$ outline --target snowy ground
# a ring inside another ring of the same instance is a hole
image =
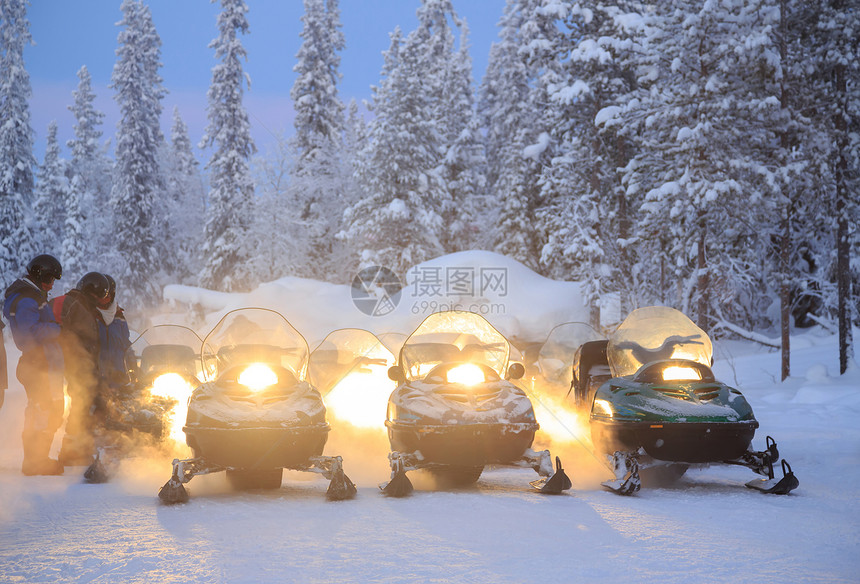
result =
[[[535,476],[530,470],[492,469],[485,472],[474,488],[447,492],[419,490],[407,499],[385,499],[375,485],[387,478],[387,441],[381,433],[350,434],[335,426],[326,452],[344,455],[346,471],[360,487],[356,500],[332,503],[324,501],[325,481],[315,476],[288,472],[278,492],[231,493],[221,475],[196,477],[190,484],[191,502],[170,508],[157,504],[156,491],[170,475],[169,457],[140,458],[123,466],[117,481],[102,485],[84,485],[77,468],[60,477],[25,477],[20,474],[23,392],[14,377],[0,416],[0,582],[527,582],[621,580],[636,582],[858,582],[860,563],[860,370],[836,377],[836,338],[812,331],[794,338],[793,378],[778,383],[779,357],[751,344],[734,342],[717,345],[716,376],[739,387],[750,401],[761,424],[754,444],[761,449],[766,435],[773,435],[801,482],[789,497],[766,496],[742,486],[755,475],[743,468],[723,467],[689,471],[673,488],[644,489],[634,497],[621,497],[599,489],[599,481],[609,478],[608,470],[578,441],[552,443],[553,452],[561,455],[575,488],[562,496],[540,496],[527,485]],[[9,350],[13,371],[17,354]]]

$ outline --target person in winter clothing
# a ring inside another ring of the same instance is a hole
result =
[[[5,325],[1,319],[0,321],[0,408],[2,408],[5,397],[5,391],[8,387],[7,358],[5,348],[5,343],[3,333]]]
[[[63,465],[49,456],[54,435],[62,423],[64,406],[63,385],[63,354],[59,343],[60,329],[47,302],[47,294],[52,288],[55,280],[61,279],[62,269],[58,259],[44,253],[31,260],[27,267],[27,275],[16,281],[5,291],[3,314],[10,324],[13,340],[22,353],[17,365],[16,376],[23,386],[28,400],[25,408],[22,438],[24,453],[22,472],[26,475],[59,475],[63,473]]]
[[[99,359],[98,304],[106,298],[109,288],[109,283],[102,273],[90,272],[79,281],[75,289],[69,291],[62,302],[61,317],[62,332],[61,340],[66,366],[65,370],[70,408],[59,459],[64,466],[88,466],[94,461],[93,412],[99,383],[98,366]]]
[[[97,308],[99,316],[97,323],[99,335],[99,372],[101,390],[113,395],[120,389],[128,385],[130,381],[126,359],[127,353],[131,343],[129,328],[122,308],[117,305],[116,298],[116,282],[111,276],[104,274],[109,284],[108,294],[103,301],[98,304]]]

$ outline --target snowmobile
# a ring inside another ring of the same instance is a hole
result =
[[[749,404],[740,391],[716,380],[712,371],[712,344],[706,333],[679,311],[666,307],[648,307],[634,310],[607,340],[592,340],[581,345],[574,358],[571,392],[574,404],[588,412],[592,438],[596,450],[610,458],[616,478],[602,484],[607,488],[620,494],[633,494],[641,487],[640,473],[657,484],[679,479],[691,465],[723,463],[744,466],[767,478],[748,482],[747,486],[767,493],[787,494],[799,484],[788,463],[782,460],[783,477],[775,479],[773,466],[780,460],[776,442],[768,435],[765,451],[754,451],[751,445],[758,423]]]
[[[399,385],[389,397],[386,422],[391,450],[389,455],[391,479],[379,486],[386,495],[398,497],[410,494],[414,488],[406,472],[423,468],[444,486],[465,486],[477,481],[486,465],[510,465],[531,467],[543,478],[530,483],[543,493],[558,494],[572,486],[557,457],[555,473],[549,451],[535,452],[530,449],[538,427],[532,405],[524,391],[511,381],[522,377],[524,369],[521,363],[509,363],[511,348],[506,338],[478,314],[459,311],[433,313],[408,337],[400,352],[397,365],[389,369],[389,377]]]
[[[169,447],[181,440],[181,422],[184,418],[184,409],[191,392],[199,383],[198,376],[199,352],[202,341],[194,331],[182,325],[165,324],[154,326],[144,331],[130,346],[126,360],[132,382],[105,400],[105,413],[96,431],[97,453],[95,460],[84,473],[85,482],[105,483],[112,473],[108,470],[121,458],[137,447],[149,445]]]
[[[319,392],[307,382],[308,344],[279,312],[261,308],[247,308],[229,311],[204,339],[201,354],[201,367],[206,381],[194,390],[190,398],[184,432],[194,458],[173,461],[172,476],[159,492],[159,499],[168,504],[188,501],[188,494],[184,486],[196,475],[224,471],[233,487],[241,489],[275,489],[281,486],[283,468],[320,473],[330,480],[326,498],[337,501],[356,495],[355,484],[344,474],[341,456],[322,456],[330,428],[326,420],[326,410]]]
[[[557,325],[553,328],[540,348],[537,355],[538,375],[536,382],[536,390],[539,386],[541,393],[546,393],[555,398],[565,399],[570,392],[574,357],[576,350],[586,343],[604,338],[588,324],[580,322],[568,322]]]
[[[387,375],[388,370],[396,361],[392,350],[371,332],[361,329],[339,329],[330,333],[310,354],[308,379],[319,390],[329,412],[336,418],[358,428],[383,428],[387,401],[394,385]]]

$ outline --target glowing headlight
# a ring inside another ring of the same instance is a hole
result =
[[[462,384],[468,386],[472,386],[486,381],[484,373],[479,366],[472,364],[463,364],[449,369],[447,373],[447,382]]]
[[[278,383],[278,376],[271,368],[266,365],[259,363],[251,365],[244,369],[237,379],[238,383],[253,391],[260,391]]]
[[[609,401],[601,399],[594,399],[593,405],[592,412],[600,415],[604,415],[610,417],[614,416],[614,411],[612,405]]]
[[[176,373],[166,373],[157,376],[154,380],[150,390],[151,395],[158,397],[173,398],[187,397],[190,393],[189,385],[184,377]]]
[[[692,367],[676,366],[671,366],[664,369],[662,375],[664,381],[701,380],[701,375],[698,370]]]

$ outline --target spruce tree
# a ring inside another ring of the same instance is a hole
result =
[[[117,60],[112,75],[112,85],[121,115],[117,130],[116,147],[116,164],[111,199],[114,229],[113,237],[119,260],[110,267],[122,293],[128,289],[127,304],[139,309],[146,305],[152,305],[160,299],[161,262],[156,237],[157,230],[153,220],[163,201],[164,185],[157,155],[164,141],[160,128],[161,102],[165,92],[159,74],[161,41],[154,27],[149,8],[138,0],[124,0],[121,6],[123,18],[118,25],[125,27],[118,36]]]
[[[767,74],[778,62],[769,32],[779,16],[763,1],[741,3],[727,1],[702,4],[693,0],[676,0],[658,4],[644,13],[636,51],[629,51],[630,67],[637,74],[637,88],[620,110],[621,118],[604,113],[600,122],[617,126],[621,134],[634,143],[636,151],[624,171],[623,179],[627,194],[642,197],[641,213],[634,228],[643,264],[641,268],[650,271],[653,289],[661,293],[670,288],[676,305],[687,314],[695,314],[697,323],[707,331],[719,320],[733,321],[743,309],[743,298],[755,276],[752,270],[757,253],[747,242],[756,238],[755,223],[769,211],[769,201],[758,177],[765,160],[763,154],[775,141],[775,132],[766,122],[779,103],[766,84]],[[658,276],[668,273],[669,277],[658,283]]]
[[[545,236],[542,228],[533,220],[541,205],[540,170],[550,157],[549,114],[546,93],[553,69],[552,48],[557,39],[556,23],[561,5],[544,0],[509,0],[500,23],[499,40],[492,46],[487,71],[481,89],[484,123],[487,128],[488,189],[500,209],[491,238],[495,251],[513,258],[538,271],[543,271],[539,259]]]
[[[57,257],[62,257],[60,251],[64,238],[65,208],[68,190],[68,181],[65,175],[65,161],[60,158],[60,152],[57,136],[58,127],[55,120],[49,124],[46,136],[46,148],[43,162],[38,171],[35,192],[34,213],[38,230],[35,239],[38,243],[38,248]]]
[[[237,35],[247,33],[249,28],[246,16],[248,9],[243,0],[221,0],[221,11],[218,17],[219,36],[210,43],[219,62],[212,70],[212,79],[208,92],[208,126],[200,147],[215,147],[207,167],[210,174],[210,186],[202,252],[203,268],[200,274],[200,284],[205,287],[225,291],[248,290],[256,284],[256,277],[250,272],[248,263],[251,253],[248,233],[253,219],[254,185],[250,172],[250,159],[256,149],[250,134],[249,117],[243,105],[244,82],[248,79],[243,70],[242,61],[248,56]]]
[[[583,282],[587,302],[591,305],[594,323],[599,323],[598,313],[602,299],[608,293],[620,294],[622,313],[635,307],[637,286],[632,265],[630,227],[633,201],[629,200],[616,170],[625,166],[632,152],[630,142],[619,136],[612,125],[598,126],[595,122],[601,112],[622,104],[633,87],[632,73],[622,65],[623,56],[630,49],[632,33],[622,25],[624,15],[638,7],[636,2],[612,3],[584,2],[571,9],[563,20],[565,41],[555,44],[556,58],[561,65],[558,81],[547,87],[553,118],[549,125],[553,142],[557,144],[556,153],[542,170],[541,183],[544,202],[540,213],[547,232],[547,242],[542,250],[541,259],[553,277]]]
[[[79,81],[77,88],[73,93],[73,104],[68,108],[75,118],[74,137],[66,142],[71,151],[71,158],[67,167],[68,186],[65,203],[67,217],[64,226],[60,256],[67,271],[76,280],[87,271],[86,260],[96,254],[107,259],[102,269],[107,269],[121,262],[115,251],[115,235],[112,209],[110,205],[112,166],[100,143],[102,132],[99,128],[105,115],[94,108],[95,95],[92,89],[91,76],[86,66],[82,66],[77,73]]]
[[[337,0],[304,0],[302,42],[293,71],[299,74],[290,92],[296,114],[294,122],[295,134],[292,142],[296,158],[291,189],[298,204],[299,219],[306,225],[305,235],[308,239],[308,255],[302,259],[299,275],[325,280],[338,266],[334,264],[332,255],[335,233],[346,204],[345,198],[348,185],[343,181],[349,176],[346,171],[343,148],[344,120],[344,106],[338,96],[337,84],[340,78],[340,53],[345,47],[341,26]]]
[[[375,116],[370,125],[367,147],[362,151],[358,173],[364,196],[344,213],[345,228],[342,235],[359,255],[359,266],[382,265],[404,276],[408,268],[444,252],[439,238],[442,226],[436,198],[439,188],[439,176],[432,171],[438,166],[440,141],[437,127],[426,115],[432,104],[423,86],[425,79],[419,75],[421,54],[419,35],[413,34],[404,43],[399,27],[391,36],[391,45],[385,55],[382,83],[375,89],[373,108]]]
[[[447,72],[445,76],[446,89],[442,96],[439,117],[443,125],[445,148],[441,172],[447,194],[440,211],[446,229],[442,233],[442,242],[447,253],[469,249],[479,241],[478,232],[487,204],[485,194],[486,182],[485,178],[486,162],[483,137],[476,109],[471,57],[469,53],[469,30],[466,22],[462,20],[459,49],[449,53]]]
[[[23,59],[23,48],[31,42],[26,10],[28,2],[24,0],[0,0],[0,121],[0,166],[3,170],[0,174],[0,276],[9,283],[20,274],[23,268],[35,253],[42,253],[33,244],[29,210],[32,204],[34,180],[33,172],[36,162],[33,156],[33,131],[31,126],[28,100],[31,94],[30,80]]]
[[[198,162],[195,158],[187,126],[180,115],[178,108],[174,108],[170,145],[165,151],[169,154],[164,164],[166,193],[161,222],[164,226],[162,250],[170,257],[169,269],[174,278],[182,282],[190,282],[193,275],[196,279],[202,234],[202,221],[205,211],[205,194]]]

